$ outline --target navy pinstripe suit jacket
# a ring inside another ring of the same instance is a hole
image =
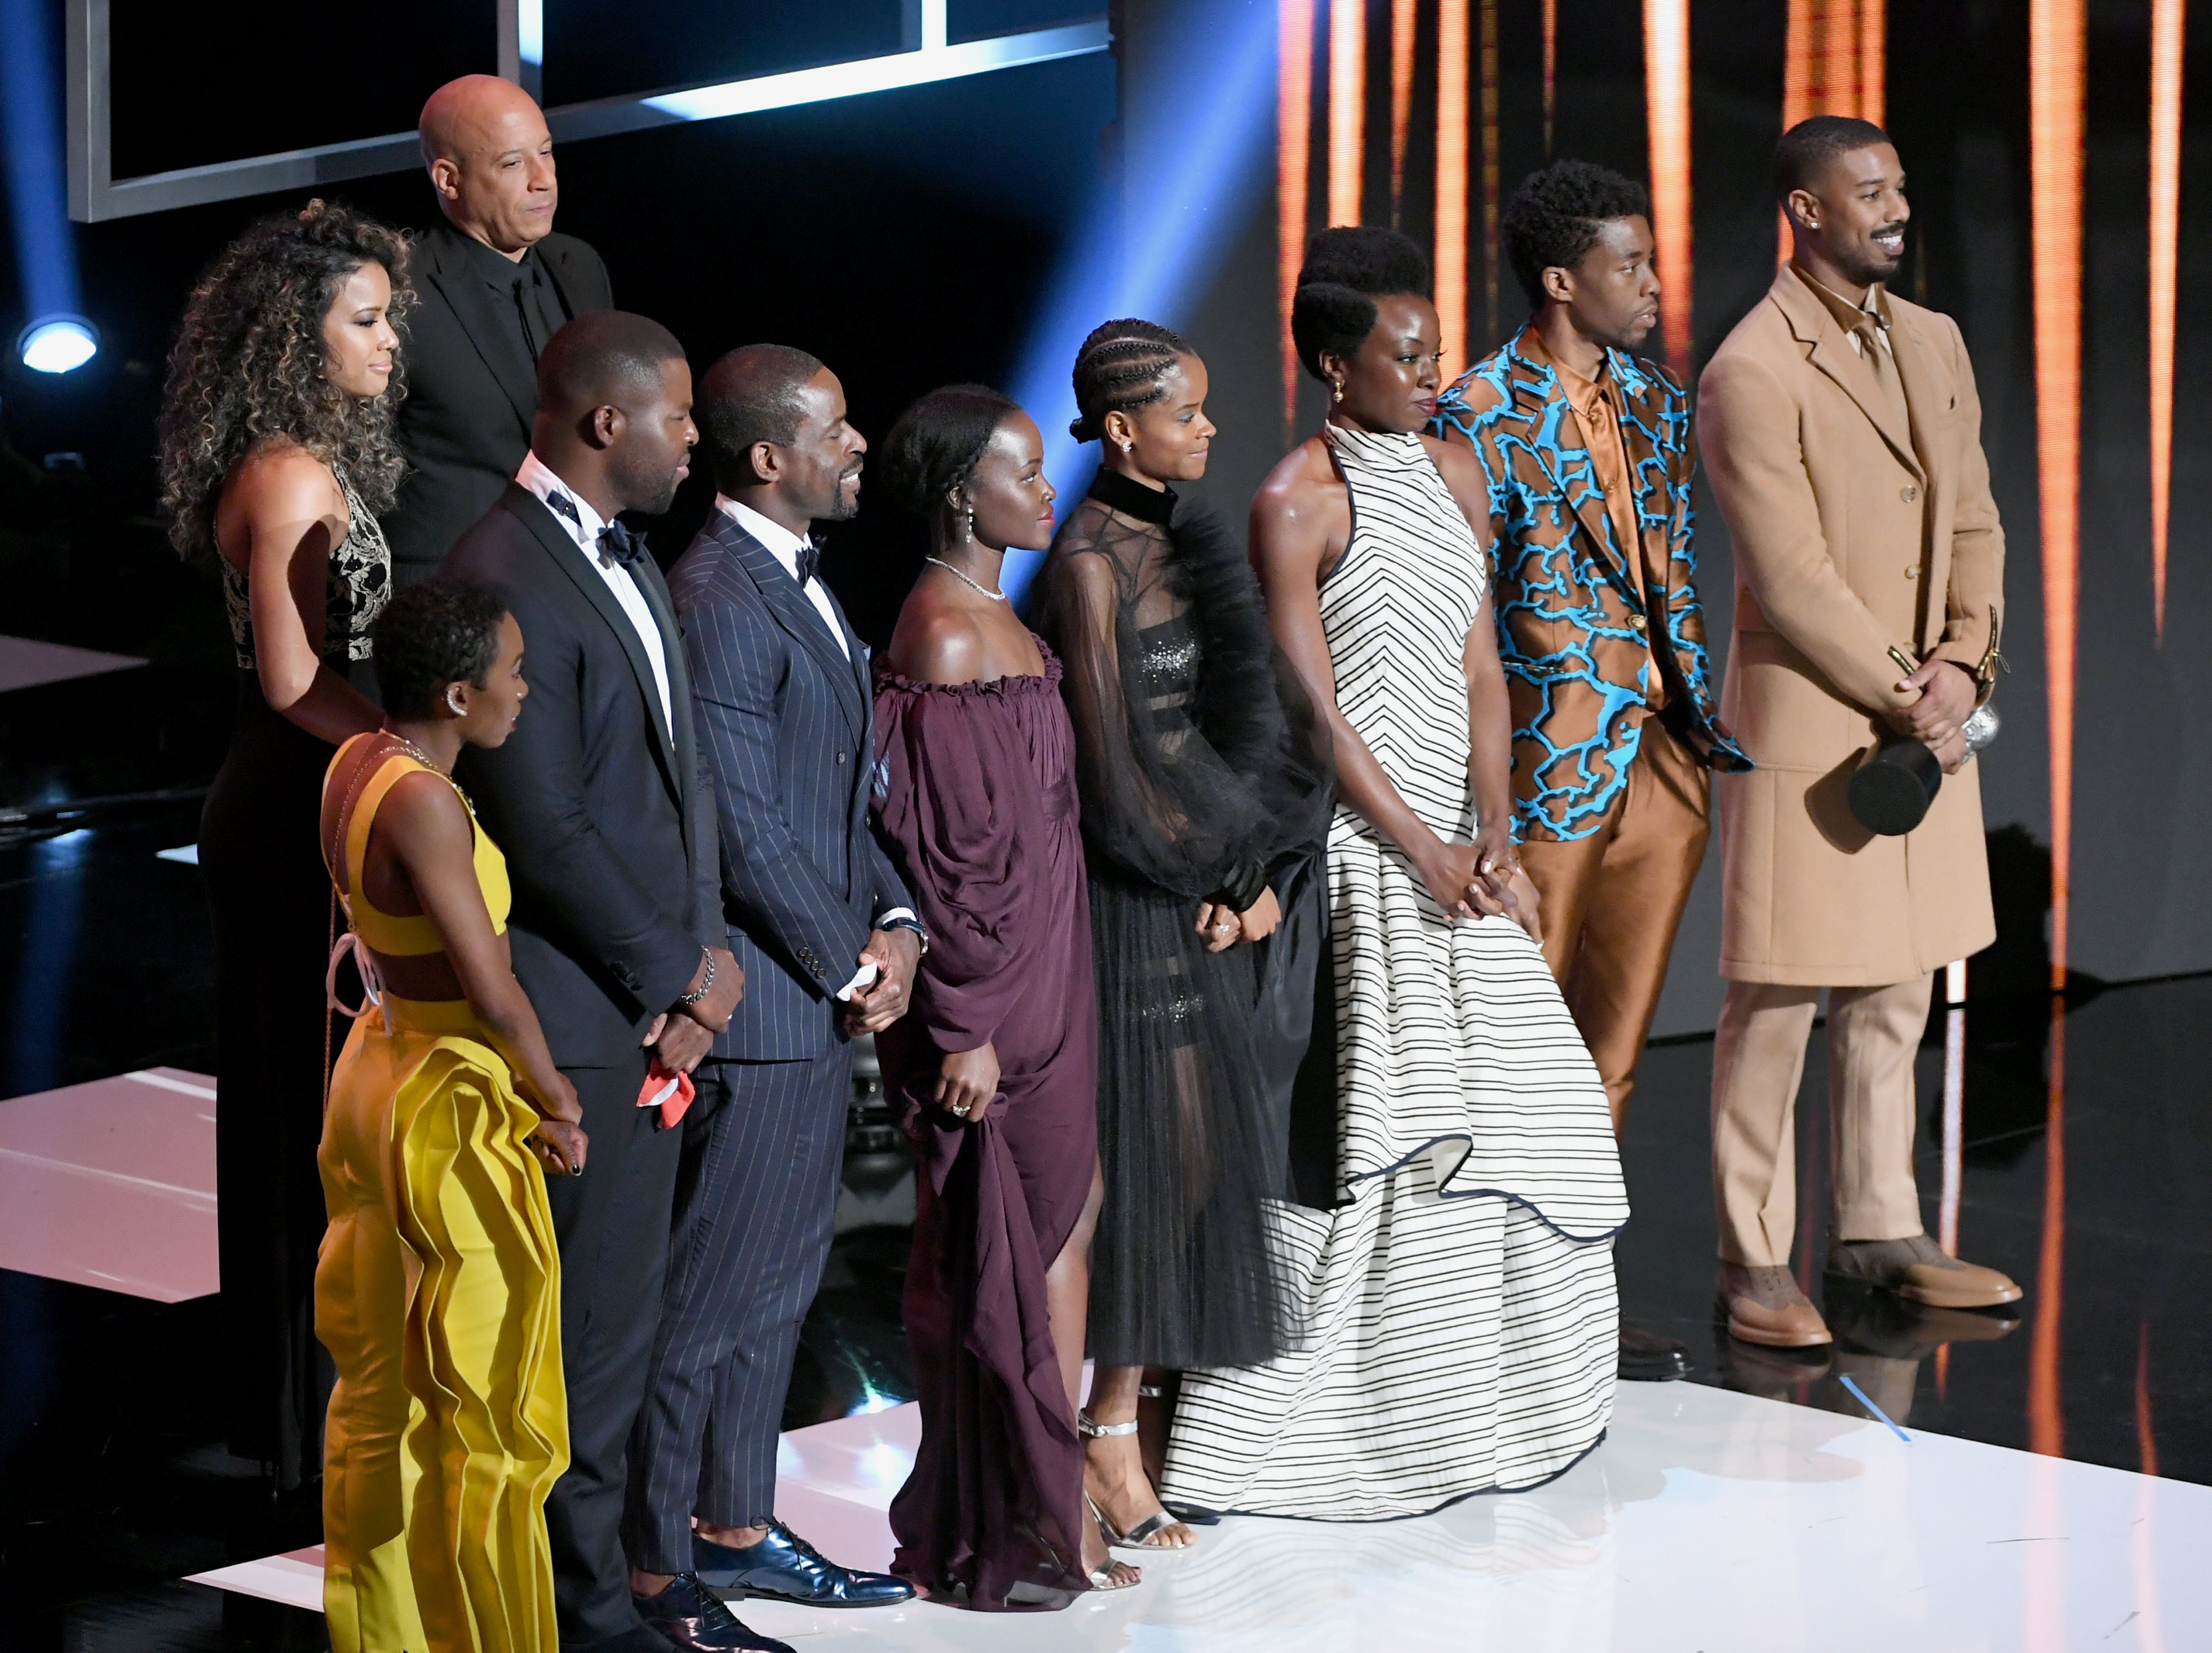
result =
[[[852,977],[877,917],[912,900],[868,825],[873,754],[868,653],[832,598],[848,652],[840,651],[805,592],[766,548],[718,508],[670,573],[671,591],[683,628],[700,736],[712,771],[721,838],[722,899],[731,949],[747,974],[744,999],[714,1050],[716,1057],[786,1061],[821,1056],[842,1037],[835,993]]]

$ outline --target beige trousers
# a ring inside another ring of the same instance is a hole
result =
[[[1747,1266],[1788,1266],[1796,1226],[1795,1105],[1821,988],[1729,981],[1716,1037],[1711,1106],[1715,1186],[1721,1260]],[[1933,974],[1891,986],[1827,989],[1834,1240],[1903,1239],[1923,1232],[1912,1160],[1917,1111],[1913,1064],[1929,1010]]]

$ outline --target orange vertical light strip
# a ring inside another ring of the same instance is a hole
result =
[[[1295,427],[1300,367],[1291,330],[1291,308],[1306,240],[1310,156],[1314,0],[1279,0],[1278,211],[1279,345],[1281,358],[1285,440]]]
[[[1644,21],[1651,191],[1662,287],[1662,326],[1668,363],[1681,374],[1689,372],[1692,308],[1692,263],[1691,124],[1688,0],[1644,0]]]
[[[2146,1653],[2166,1653],[2160,1609],[2159,1572],[2156,1556],[2158,1490],[2148,1478],[2138,1486],[2138,1517],[2133,1529],[2133,1579],[2138,1618],[2136,1626],[2137,1645]],[[2154,1430],[2149,1377],[2148,1322],[2146,1318],[2140,1325],[2136,1396],[2136,1424],[2141,1474],[2147,1478],[2157,1476],[2159,1462]]]
[[[1446,345],[1459,345],[1463,354],[1469,332],[1467,300],[1468,206],[1469,109],[1470,0],[1438,0],[1437,142],[1433,267],[1436,302]]]
[[[1822,38],[1820,45],[1822,112],[1855,116],[1859,113],[1859,59],[1858,19],[1859,0],[1824,0]]]
[[[2140,1467],[2140,1473],[2148,1477],[2159,1474],[2157,1450],[2152,1418],[2152,1400],[2149,1384],[2149,1329],[2147,1317],[2139,1323],[2138,1368],[2135,1394]]]
[[[2028,1380],[2027,1407],[2030,1450],[2052,1456],[2063,1456],[2063,1428],[2060,1388],[2065,1202],[2064,1095],[2065,1087],[2065,1006],[2063,997],[2051,997],[2045,1141],[2045,1187]]]
[[[1887,0],[1860,0],[1858,44],[1859,117],[1877,125],[1884,124],[1886,106]]]
[[[1500,161],[1498,0],[1480,0],[1480,109],[1485,331],[1479,348],[1486,348],[1498,336]],[[1464,354],[1471,363],[1477,345],[1470,342]]]
[[[1814,112],[1813,65],[1814,0],[1788,0],[1785,31],[1782,131],[1786,132]],[[1794,249],[1786,208],[1778,208],[1777,269],[1787,263]]]
[[[1558,0],[1542,0],[1541,18],[1543,64],[1543,96],[1544,153],[1547,162],[1552,158],[1555,119],[1557,49]]]
[[[1391,29],[1391,221],[1394,227],[1398,227],[1402,197],[1404,160],[1407,144],[1414,78],[1416,36],[1419,0],[1393,0]]]
[[[2149,209],[2149,442],[2154,637],[2162,647],[2168,553],[2179,221],[2185,0],[2152,0]]]
[[[2032,234],[2039,472],[2051,816],[2051,974],[2053,989],[2063,988],[2067,970],[2070,900],[2071,800],[2079,547],[2081,306],[2084,106],[2087,45],[2085,0],[2030,0],[2029,91],[2030,100]]]
[[[1361,221],[1364,162],[1366,17],[1364,0],[1330,0],[1328,185],[1328,224],[1357,226]]]

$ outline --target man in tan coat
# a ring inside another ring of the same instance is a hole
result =
[[[1774,1347],[1817,1346],[1831,1335],[1788,1268],[1796,1224],[1793,1111],[1811,1025],[1827,989],[1835,1195],[1827,1273],[1936,1306],[1987,1307],[2021,1295],[2004,1275],[1949,1258],[1925,1235],[1913,1172],[1914,1057],[1927,1020],[1935,971],[1995,940],[1978,778],[1961,726],[1993,684],[2002,613],[2002,537],[1981,448],[1975,378],[1954,322],[1885,291],[1901,259],[1907,210],[1898,153],[1879,128],[1862,121],[1818,116],[1786,133],[1776,154],[1777,185],[1794,233],[1793,260],[1718,350],[1700,379],[1698,439],[1735,550],[1737,604],[1721,714],[1757,767],[1717,779],[1723,869],[1723,1010],[1717,1034],[1712,1112],[1723,1306],[1734,1335]],[[1846,808],[1846,783],[1869,752],[1893,730],[1926,742],[1948,775],[1923,824],[1902,838],[1871,835]]]

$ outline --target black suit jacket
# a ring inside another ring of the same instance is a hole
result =
[[[841,1037],[842,1008],[832,997],[852,977],[875,921],[886,911],[914,902],[868,825],[873,754],[869,653],[831,599],[847,647],[842,651],[803,589],[766,548],[718,508],[671,572],[670,586],[682,623],[702,742],[708,754],[720,816],[721,903],[731,949],[746,972],[746,996],[714,1048],[717,1057],[786,1061],[818,1056]]]
[[[396,438],[410,466],[392,512],[380,519],[392,550],[396,585],[403,588],[434,572],[451,547],[500,497],[528,450],[536,405],[536,369],[516,315],[485,284],[472,261],[469,238],[443,221],[414,239],[410,279],[417,297],[403,348],[408,393],[396,412]],[[611,307],[611,288],[605,265],[592,247],[575,238],[551,233],[538,244],[537,254],[570,316]]]
[[[665,726],[655,678],[635,628],[600,575],[550,511],[526,489],[514,484],[451,551],[445,568],[498,590],[523,632],[527,694],[515,730],[500,748],[465,750],[455,776],[507,858],[514,898],[509,928],[515,973],[534,1006],[558,1065],[599,1068],[633,1059],[649,1020],[688,988],[699,966],[702,943],[720,941],[714,789],[692,720],[690,674],[665,583],[648,558],[633,568],[665,639],[675,729]]]

